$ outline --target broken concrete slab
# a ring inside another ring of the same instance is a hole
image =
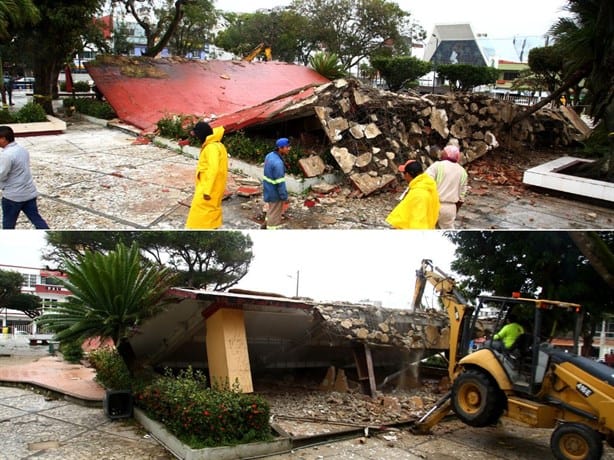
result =
[[[438,159],[429,155],[428,146],[435,145],[442,147],[452,140],[458,141],[463,154],[462,163],[471,162],[499,147],[519,149],[529,144],[540,146],[564,146],[576,141],[583,133],[556,109],[543,109],[510,127],[510,122],[523,110],[520,106],[479,94],[453,94],[420,96],[413,93],[394,93],[377,89],[353,79],[341,79],[331,82],[303,67],[279,63],[246,63],[209,61],[205,64],[176,59],[158,60],[121,60],[104,62],[92,70],[92,76],[101,78],[99,88],[108,87],[110,102],[118,104],[125,113],[119,117],[133,116],[142,126],[141,117],[147,116],[150,123],[170,114],[190,114],[197,117],[213,119],[212,125],[224,125],[228,131],[284,122],[287,135],[302,139],[307,138],[321,139],[323,132],[331,146],[318,145],[321,158],[330,151],[349,182],[355,185],[363,197],[389,184],[389,175],[401,180],[396,166],[409,159],[416,159],[428,166]],[[217,99],[193,93],[192,89],[201,89],[225,96]],[[261,81],[265,82],[266,91],[260,89]],[[190,88],[189,99],[185,97],[186,88]],[[203,107],[201,102],[216,99]],[[124,91],[136,88],[129,96]],[[308,168],[310,177],[317,172]],[[151,94],[158,95],[152,101]]]
[[[183,114],[212,119],[272,100],[314,84],[319,85],[330,81],[308,67],[275,61],[259,62],[212,60],[200,61],[181,58],[158,58],[115,56],[106,55],[85,64],[95,83],[120,118],[144,130],[153,130],[160,119],[169,116]]]
[[[322,175],[326,170],[326,166],[322,158],[316,155],[311,156],[306,158],[301,158],[298,163],[305,176],[306,177],[310,178]]]

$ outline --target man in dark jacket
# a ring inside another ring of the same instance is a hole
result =
[[[267,229],[276,229],[280,228],[284,204],[288,199],[288,195],[285,180],[285,168],[283,156],[288,154],[290,150],[290,141],[286,138],[281,138],[276,141],[276,149],[266,155],[264,165],[263,190],[263,198],[267,205],[265,224]]]

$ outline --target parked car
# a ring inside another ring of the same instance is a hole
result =
[[[18,79],[14,80],[13,84],[13,88],[16,89],[29,90],[33,89],[33,87],[35,82],[35,78],[33,77],[23,77]]]

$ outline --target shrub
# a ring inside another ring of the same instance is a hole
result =
[[[372,58],[371,62],[374,68],[377,69],[385,80],[389,88],[393,91],[398,91],[412,86],[417,79],[431,70],[431,64],[411,56],[400,56],[394,57],[378,56]]]
[[[172,139],[184,139],[189,138],[189,133],[195,124],[199,121],[198,117],[191,115],[181,115],[170,115],[160,119],[157,123],[158,132],[160,136]],[[198,140],[194,138],[190,138],[191,144],[197,147]]]
[[[108,102],[87,98],[66,98],[62,100],[64,108],[74,106],[78,112],[87,115],[97,118],[108,120],[115,118],[117,116],[113,109]]]
[[[116,350],[108,347],[104,347],[93,351],[89,353],[88,358],[90,362],[96,371],[96,381],[108,389],[131,389],[133,385],[128,369]]]
[[[10,113],[8,109],[4,109],[0,110],[0,124],[6,124],[15,123],[15,120],[11,112]]]
[[[231,134],[225,135],[222,141],[231,156],[249,162],[259,164],[263,162],[267,153],[274,149],[275,140],[258,137],[248,137],[242,130]],[[198,117],[191,115],[172,115],[160,119],[157,123],[157,131],[160,136],[171,139],[190,139],[190,145],[196,147],[200,147],[200,143],[198,139],[189,136],[189,133],[193,126],[199,121]],[[285,160],[287,172],[291,174],[303,174],[298,162],[298,160],[305,155],[299,145],[294,145]]]
[[[61,343],[60,350],[65,360],[71,363],[79,363],[83,356],[83,351],[80,342],[76,342],[67,342]]]
[[[89,84],[85,81],[78,81],[73,83],[73,90],[76,92],[90,92],[91,88]],[[68,91],[67,90],[66,86],[66,82],[61,82],[60,85],[60,90],[64,92]]]
[[[483,66],[478,66],[466,64],[446,64],[437,66],[437,72],[439,76],[449,81],[451,88],[455,91],[468,91],[477,86],[491,84],[495,83],[499,74],[499,70],[494,68]]]
[[[15,123],[43,122],[47,121],[47,117],[46,113],[41,105],[31,102],[29,102],[18,110],[14,117],[15,119]]]
[[[207,388],[206,379],[202,373],[189,368],[174,376],[168,371],[135,394],[135,404],[142,409],[152,418],[164,424],[167,429],[183,442],[194,448],[199,448],[231,445],[271,439],[271,431],[268,423],[270,411],[267,401],[256,395],[239,393],[238,388]]]
[[[249,162],[258,164],[263,162],[266,154],[272,150],[275,141],[256,137],[248,137],[242,130],[224,137],[223,141],[228,151],[232,156]]]

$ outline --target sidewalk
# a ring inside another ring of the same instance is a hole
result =
[[[30,346],[26,337],[0,336],[0,437],[2,444],[0,451],[0,460],[10,460],[34,458],[59,460],[104,459],[174,459],[162,446],[131,419],[111,420],[105,415],[101,405],[105,390],[94,381],[94,371],[81,365],[65,363],[60,357],[50,356],[47,346]]]

